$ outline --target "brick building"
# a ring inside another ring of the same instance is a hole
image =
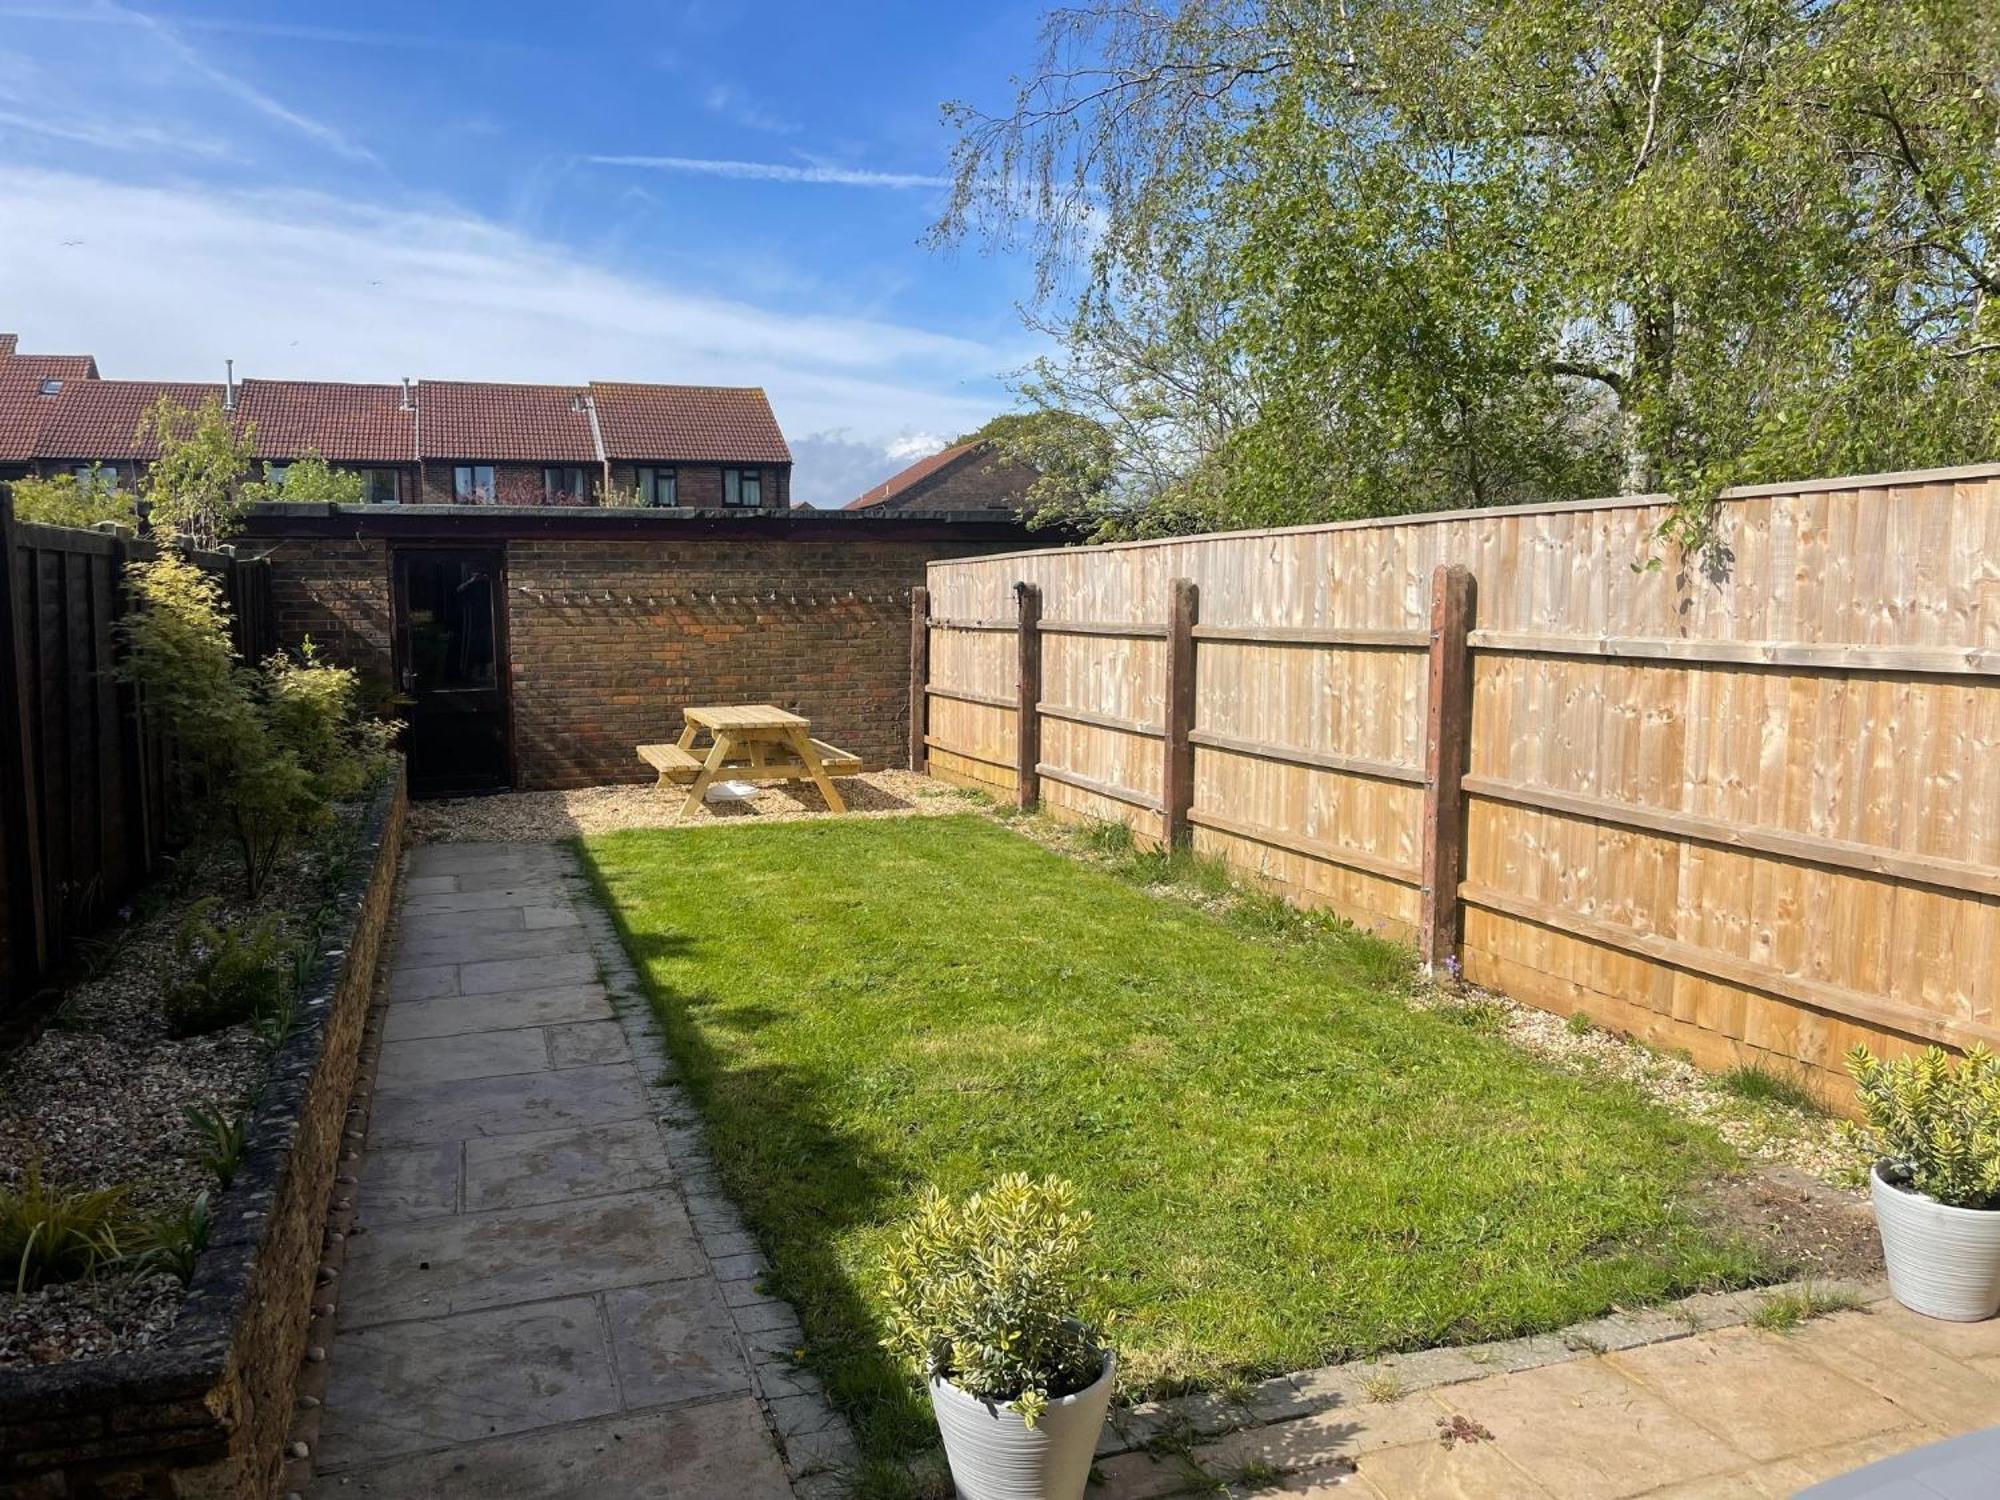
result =
[[[901,512],[1023,511],[1029,488],[1041,477],[1036,468],[1001,454],[990,441],[976,440],[956,445],[920,460],[851,501],[844,508],[851,511],[868,510],[883,514]]]
[[[515,506],[628,504],[648,507],[785,511],[790,505],[792,457],[762,389],[597,382],[575,386],[427,380],[385,385],[259,378],[211,383],[103,379],[91,356],[22,354],[12,334],[0,334],[0,479],[87,470],[94,464],[103,480],[130,487],[157,450],[139,431],[144,416],[164,397],[187,408],[217,402],[250,434],[258,463],[281,467],[308,453],[364,475],[369,503]]]
[[[652,779],[634,747],[675,738],[688,704],[768,701],[808,716],[816,733],[879,767],[907,763],[910,590],[923,582],[927,560],[1018,549],[1028,538],[1019,521],[987,514],[909,516],[831,511],[666,513],[628,509],[373,507],[362,509],[258,506],[238,547],[269,556],[280,638],[293,642],[308,636],[384,691],[398,692],[417,795],[502,788],[541,789]]]

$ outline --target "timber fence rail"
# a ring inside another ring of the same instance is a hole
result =
[[[171,749],[152,725],[133,688],[118,682],[118,621],[130,607],[122,576],[126,561],[157,556],[159,544],[110,529],[87,531],[15,522],[6,485],[0,489],[0,686],[0,840],[5,842],[0,867],[0,1025],[15,1020],[41,981],[155,870],[173,826],[169,808]],[[187,554],[221,581],[234,621],[235,647],[244,661],[258,661],[276,645],[267,563],[223,552]]]
[[[1732,490],[1718,504],[1716,549],[1683,559],[1656,538],[1669,502],[1653,497],[1496,509],[936,562],[912,607],[911,762],[939,777],[1066,816],[1124,821],[1145,839],[1184,841],[1292,897],[1417,944],[1425,959],[1546,1009],[1590,1017],[1717,1067],[1755,1061],[1805,1065],[1841,1100],[1844,1049],[2000,1040],[2000,465]]]

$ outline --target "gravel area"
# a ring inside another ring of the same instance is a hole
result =
[[[199,1037],[173,1038],[163,1018],[162,998],[188,965],[175,953],[175,940],[190,906],[208,894],[220,899],[204,920],[226,929],[251,915],[234,850],[212,845],[188,856],[149,888],[91,947],[91,959],[42,1028],[0,1061],[0,1189],[16,1188],[36,1164],[49,1190],[124,1189],[124,1208],[137,1215],[177,1208],[216,1184],[198,1158],[203,1143],[186,1116],[195,1107],[227,1118],[237,1113],[259,1084],[267,1052],[248,1023]],[[88,1281],[47,1287],[26,1295],[0,1293],[0,1367],[96,1356],[151,1343],[174,1324],[183,1288],[172,1276],[107,1271]],[[317,849],[301,846],[275,871],[257,911],[279,911],[288,933],[305,927],[324,889]],[[360,809],[348,808],[339,827],[350,833]]]
[[[757,789],[746,799],[703,803],[683,821],[679,815],[686,791],[647,783],[430,801],[412,805],[410,827],[413,840],[433,842],[556,841],[626,828],[688,826],[740,821],[781,822],[832,816],[817,789],[809,784],[783,783]],[[885,817],[959,812],[975,805],[975,799],[943,783],[903,770],[889,770],[838,779],[837,786],[853,817]]]

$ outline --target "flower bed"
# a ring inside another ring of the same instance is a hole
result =
[[[278,1476],[321,1252],[322,1234],[380,941],[390,912],[406,806],[400,768],[369,798],[331,905],[343,918],[320,942],[299,997],[294,1025],[266,1056],[261,1085],[231,1182],[213,1198],[210,1235],[179,1302],[163,1287],[146,1294],[162,1298],[157,1329],[114,1318],[104,1355],[0,1369],[0,1474],[16,1492],[65,1496],[166,1494],[265,1500]],[[236,1044],[225,1033],[214,1040],[224,1059]]]

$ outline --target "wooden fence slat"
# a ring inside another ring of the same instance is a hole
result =
[[[1018,604],[1017,697],[1016,739],[1017,743],[1017,804],[1022,808],[1032,808],[1039,800],[1040,727],[1037,706],[1041,698],[1042,657],[1039,628],[1042,608],[1042,590],[1034,584],[1023,582],[1015,585]]]
[[[1197,704],[1197,661],[1194,632],[1198,623],[1199,591],[1193,580],[1175,577],[1170,586],[1168,644],[1166,655],[1164,762],[1163,769],[1164,839],[1169,848],[1185,846],[1191,838],[1189,816],[1194,794],[1194,747],[1191,741]]]
[[[1037,704],[1037,712],[1043,719],[1053,719],[1150,738],[1165,738],[1167,731],[1163,726],[1073,707],[1043,702]]]
[[[1406,885],[1418,884],[1420,872],[1409,865],[1357,848],[1283,830],[1249,824],[1197,806],[1189,811],[1189,820],[1192,824],[1249,841],[1284,850]]]
[[[1093,636],[1135,639],[1163,639],[1167,637],[1169,628],[1166,624],[1105,622],[1078,620],[1041,620],[1038,627],[1044,635]]]
[[[985,694],[962,689],[930,685],[925,688],[926,696],[999,709],[1010,712],[1018,711],[1019,702],[991,694]]]
[[[927,770],[927,749],[926,744],[928,700],[925,690],[929,674],[929,593],[927,587],[917,586],[912,588],[908,702],[909,724],[909,764],[911,769],[921,774]]]
[[[1203,643],[1237,643],[1267,646],[1329,647],[1424,650],[1429,642],[1428,632],[1419,630],[1389,629],[1197,625],[1193,639]]]
[[[1160,800],[1146,793],[1076,773],[1055,765],[1040,763],[1035,768],[1036,776],[1157,813],[1163,810]]]
[[[1422,863],[1419,944],[1421,961],[1430,968],[1456,959],[1458,935],[1458,889],[1464,866],[1464,821],[1461,782],[1466,770],[1469,744],[1471,680],[1467,644],[1474,604],[1473,576],[1463,567],[1439,566],[1433,576],[1425,730],[1425,778],[1421,838]]]
[[[1847,672],[1872,672],[1930,676],[2000,676],[2000,649],[1977,647],[1880,646],[1759,640],[1685,639],[1662,637],[1590,637],[1538,632],[1474,631],[1470,643],[1475,650],[1511,654],[1588,657],[1628,660],[1657,660],[1687,664],[1811,669]]]
[[[0,714],[12,722],[0,732],[0,833],[6,843],[10,993],[17,994],[48,969],[49,934],[43,873],[34,744],[36,717],[26,691],[29,683],[25,613],[20,584],[26,568],[35,566],[32,553],[24,554],[18,543],[10,486],[0,485]]]
[[[1227,735],[1203,729],[1189,731],[1188,740],[1194,746],[1314,769],[1326,770],[1373,779],[1416,785],[1424,783],[1425,771],[1385,760],[1326,752]]]

